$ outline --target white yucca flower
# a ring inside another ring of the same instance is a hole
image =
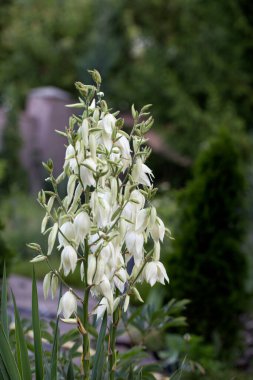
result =
[[[126,246],[129,252],[133,255],[135,263],[138,266],[143,259],[143,254],[144,237],[142,233],[138,233],[134,231],[132,231],[127,233],[125,238]]]
[[[63,250],[61,254],[61,260],[60,269],[62,269],[63,267],[65,277],[66,276],[69,276],[68,275],[72,270],[72,274],[74,272],[77,264],[77,254],[75,250],[72,246],[66,246]]]
[[[76,237],[76,240],[78,243],[83,242],[87,235],[90,231],[91,226],[91,222],[89,216],[85,211],[82,211],[78,214],[77,214],[74,220],[74,224]]]
[[[113,311],[113,291],[110,283],[108,279],[104,274],[99,285],[100,291],[103,296],[106,297],[107,300],[110,308],[111,314]]]
[[[100,301],[99,305],[98,306],[94,312],[94,314],[98,315],[97,316],[97,319],[103,318],[103,316],[106,310],[110,312],[110,309],[108,301],[106,297],[103,297]]]
[[[95,186],[95,183],[94,174],[96,170],[96,165],[95,161],[91,158],[88,158],[81,163],[80,172],[80,176],[84,190],[85,190],[87,186]]]
[[[163,264],[161,262],[157,261],[152,261],[148,263],[147,263],[144,269],[145,273],[145,278],[148,283],[152,286],[157,282],[162,283],[160,284],[165,284],[165,279],[168,283],[169,281],[169,279]]]
[[[73,240],[74,242],[76,237],[75,231],[75,228],[73,223],[71,222],[65,222],[59,229],[58,238],[59,244],[58,248],[60,248],[70,244]]]
[[[72,171],[75,171],[78,165],[75,156],[75,148],[71,144],[67,147],[65,155],[65,161],[64,168],[68,166],[69,166]]]
[[[151,185],[153,174],[151,170],[148,166],[143,163],[141,158],[137,158],[136,162],[133,168],[132,174],[133,180],[137,183],[147,186],[151,186]]]
[[[102,130],[99,142],[106,147],[107,150],[110,151],[112,147],[113,143],[112,142],[112,135],[113,129],[115,125],[116,121],[116,119],[112,114],[108,113],[103,118],[98,124],[98,126],[100,126]]]
[[[110,204],[110,200],[111,194],[107,189],[106,191],[102,190],[98,191],[94,191],[91,196],[90,203],[92,209],[94,221],[98,226],[99,227],[103,227],[107,226],[110,222],[112,213],[112,206]]]
[[[71,315],[77,312],[77,300],[73,293],[71,291],[67,291],[61,298],[60,300],[58,312],[58,315],[62,313],[65,319],[67,319],[71,317]]]
[[[165,233],[165,227],[163,221],[158,217],[157,217],[153,226],[150,231],[152,238],[156,241],[163,241]]]

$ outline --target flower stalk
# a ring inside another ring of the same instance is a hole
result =
[[[96,314],[98,321],[105,315],[101,339],[97,341],[104,345],[105,333],[109,331],[108,339],[109,343],[107,361],[110,380],[114,379],[117,368],[117,356],[116,343],[117,329],[122,313],[126,313],[132,296],[143,302],[142,298],[135,286],[139,282],[147,282],[152,286],[157,282],[164,284],[168,277],[164,267],[160,260],[160,246],[165,236],[165,226],[158,216],[152,200],[157,190],[153,186],[153,173],[146,163],[151,151],[145,146],[146,140],[145,135],[154,123],[149,111],[150,105],[144,107],[138,112],[132,106],[133,128],[130,134],[123,130],[124,120],[110,110],[101,91],[101,75],[93,69],[90,73],[96,85],[87,85],[77,82],[76,87],[80,94],[79,103],[67,106],[80,109],[82,114],[71,116],[68,128],[59,134],[67,139],[67,145],[62,173],[56,179],[53,174],[53,164],[51,160],[43,165],[50,175],[46,180],[52,184],[53,191],[40,191],[38,199],[46,214],[42,222],[41,231],[44,235],[48,234],[48,250],[45,256],[38,244],[32,243],[28,245],[39,254],[32,261],[33,263],[46,260],[50,269],[44,280],[44,294],[55,294],[59,281],[66,287],[66,291],[61,298],[58,311],[67,319],[74,314],[81,334],[83,350],[82,360],[83,380],[89,380],[91,374],[89,324],[89,314]],[[83,288],[82,298],[68,286],[67,276],[79,269]],[[53,254],[60,255],[60,269],[53,268],[50,259]],[[97,306],[89,313],[89,300],[90,294],[98,300]],[[66,194],[62,199],[58,187],[67,178]],[[77,303],[81,306],[82,314],[78,316]],[[147,252],[148,244],[154,247]],[[93,368],[92,376],[97,371]],[[132,265],[127,265],[131,259]]]

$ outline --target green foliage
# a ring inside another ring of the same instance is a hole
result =
[[[95,56],[103,57],[101,71],[109,85],[108,91],[117,107],[127,107],[128,99],[133,99],[136,105],[151,102],[154,106],[157,122],[168,127],[165,132],[171,145],[186,154],[195,157],[200,145],[213,131],[215,125],[227,125],[232,130],[237,130],[244,126],[252,129],[251,110],[253,102],[252,89],[252,71],[248,63],[252,54],[253,47],[252,40],[253,31],[252,22],[246,4],[239,0],[213,2],[193,1],[139,0],[133,2],[108,0],[104,4],[104,8],[97,1],[97,15],[99,21],[93,33],[93,44],[86,55],[86,63],[96,65]]]
[[[3,232],[4,230],[4,225],[0,219],[0,278],[2,275],[4,266],[4,262],[5,262],[7,267],[9,267],[14,257],[14,251],[11,249],[10,248],[7,243]]]
[[[7,379],[26,380],[34,376],[38,379],[60,379],[78,380],[83,378],[80,365],[74,364],[72,358],[76,360],[79,356],[78,349],[81,343],[81,338],[77,329],[70,330],[60,336],[58,332],[58,320],[45,323],[39,316],[37,289],[34,272],[33,274],[32,297],[32,322],[21,320],[14,295],[13,299],[15,319],[15,334],[11,331],[5,321],[7,317],[7,288],[6,277],[3,278],[1,309],[0,336],[0,378]],[[126,379],[141,380],[155,380],[154,373],[164,373],[163,365],[166,361],[156,362],[143,362],[144,359],[150,359],[149,351],[155,353],[156,349],[151,341],[155,337],[160,340],[166,330],[185,325],[185,320],[180,316],[188,302],[172,300],[159,310],[147,305],[134,309],[129,318],[124,318],[124,327],[118,331],[118,336],[128,333],[131,339],[130,343],[137,345],[121,353],[117,353],[117,370],[115,374],[115,379],[120,380]],[[106,355],[109,345],[107,330],[107,317],[106,312],[100,328],[99,334],[92,334],[96,339],[92,345],[96,345],[96,352],[93,359],[92,379],[108,379],[107,362]],[[33,341],[29,339],[32,331]],[[94,320],[94,327],[97,328],[97,324]],[[133,342],[137,337],[137,342]]]
[[[190,330],[204,336],[208,342],[218,338],[221,349],[228,351],[232,347],[237,335],[239,326],[238,315],[244,310],[245,304],[244,286],[246,275],[246,260],[241,248],[245,229],[245,211],[244,207],[245,187],[245,178],[241,160],[241,153],[236,140],[231,136],[227,130],[222,130],[201,153],[195,165],[193,178],[182,192],[179,198],[179,227],[176,233],[175,251],[171,260],[169,272],[173,282],[172,292],[178,297],[186,297],[191,300],[187,312]]]
[[[60,2],[56,1],[46,0],[42,2],[39,0],[33,0],[19,1],[15,0],[4,8],[5,12],[5,16],[8,22],[2,22],[2,30],[0,43],[2,60],[0,66],[0,82],[2,90],[2,96],[3,100],[9,97],[8,89],[14,88],[21,101],[23,101],[27,91],[33,87],[44,85],[54,85],[68,90],[72,89],[72,83],[76,80],[77,76],[78,57],[80,50],[84,52],[86,39],[85,36],[91,26],[90,9],[90,2],[81,0],[65,1]]]
[[[40,233],[40,226],[43,213],[37,201],[30,196],[13,190],[8,196],[6,195],[1,205],[1,212],[3,221],[5,225],[5,231],[4,235],[6,240],[12,249],[19,254],[19,258],[27,258],[31,257],[31,250],[26,245],[30,240],[31,242],[36,241],[41,245],[44,250],[45,246],[45,240]],[[31,274],[31,271],[26,262],[26,268]]]
[[[155,114],[158,125],[167,126],[162,132],[172,146],[182,153],[195,157],[202,142],[213,132],[214,126],[219,125],[229,126],[232,131],[243,128],[252,129],[251,112],[253,103],[252,86],[253,80],[251,66],[253,47],[252,5],[242,0],[211,2],[177,0],[151,0],[130,2],[126,0],[106,0],[102,2],[97,0],[50,1],[30,0],[21,1],[14,0],[8,4],[1,5],[0,28],[0,91],[3,103],[10,98],[14,91],[20,102],[24,102],[28,90],[35,86],[55,85],[72,92],[72,83],[78,77],[83,78],[87,67],[97,67],[105,79],[104,89],[109,95],[115,106],[125,110],[129,107],[128,100],[132,99],[137,106],[148,102],[154,104]]]

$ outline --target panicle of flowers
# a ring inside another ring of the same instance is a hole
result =
[[[123,130],[124,120],[109,108],[100,89],[101,77],[95,69],[90,73],[96,85],[87,85],[77,82],[76,87],[80,94],[79,103],[68,105],[81,111],[70,118],[69,125],[64,132],[56,131],[66,139],[66,150],[62,173],[56,179],[53,174],[53,164],[51,160],[43,164],[50,176],[45,180],[51,184],[52,190],[39,192],[38,200],[46,212],[41,227],[41,232],[48,236],[48,251],[44,254],[38,244],[29,245],[39,254],[32,262],[47,260],[50,270],[44,280],[44,292],[46,297],[50,290],[54,297],[59,279],[66,285],[66,277],[78,269],[84,285],[99,302],[94,312],[99,319],[106,310],[110,315],[120,304],[125,312],[129,303],[129,296],[134,296],[142,302],[141,296],[136,288],[136,283],[145,281],[152,286],[157,282],[169,281],[166,271],[160,260],[160,245],[167,230],[151,202],[157,190],[153,187],[153,173],[146,163],[151,151],[146,145],[145,135],[153,124],[153,119],[149,112],[150,105],[144,106],[139,113],[132,105],[133,127],[130,134]],[[78,301],[83,302],[70,288],[62,297],[59,310],[67,318],[76,313]],[[59,270],[51,268],[50,256],[54,249],[56,254],[61,255]],[[66,194],[62,199],[57,189],[64,180],[67,184]]]

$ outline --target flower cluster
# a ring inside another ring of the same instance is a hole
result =
[[[129,302],[129,296],[133,294],[142,302],[141,296],[135,286],[137,282],[145,281],[152,286],[157,282],[164,284],[165,280],[169,281],[166,271],[160,260],[160,243],[164,240],[165,230],[164,224],[157,214],[156,208],[151,203],[156,191],[152,186],[153,173],[145,163],[150,153],[150,149],[146,145],[145,133],[152,127],[153,120],[148,111],[150,105],[143,107],[139,113],[132,106],[133,128],[130,135],[123,130],[124,120],[118,117],[118,113],[112,113],[103,99],[104,94],[100,90],[101,77],[95,69],[92,73],[96,86],[83,85],[79,81],[76,85],[81,95],[80,102],[71,106],[82,110],[80,115],[71,117],[69,127],[63,132],[58,132],[67,139],[67,144],[63,172],[55,179],[53,175],[53,164],[50,160],[44,166],[50,174],[48,180],[52,185],[52,191],[40,191],[39,200],[46,212],[41,229],[42,233],[48,234],[48,252],[44,255],[38,247],[40,253],[33,261],[48,260],[56,243],[61,259],[60,270],[50,270],[44,281],[45,296],[51,290],[54,296],[56,289],[56,277],[62,279],[75,271],[80,269],[80,275],[86,289],[99,300],[95,312],[99,319],[106,310],[110,315],[120,304],[126,312]],[[67,318],[76,313],[78,298],[70,288],[61,298],[59,310]],[[62,200],[58,191],[59,184],[67,178],[67,190],[66,195]]]

